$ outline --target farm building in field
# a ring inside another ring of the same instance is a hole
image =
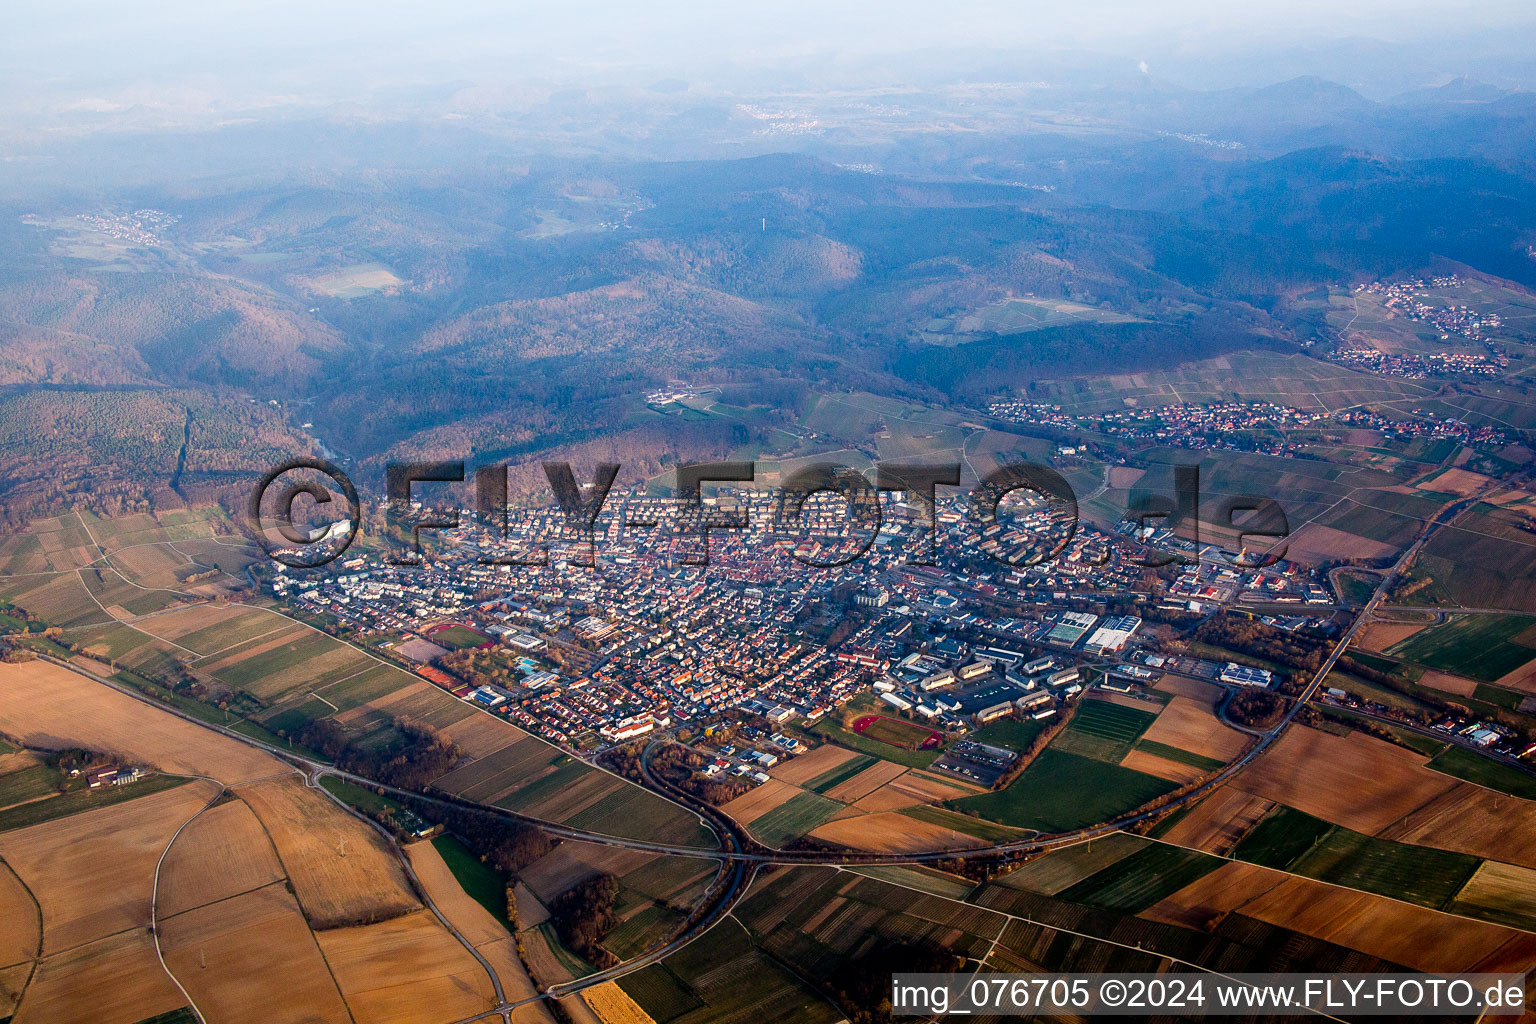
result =
[[[1221,681],[1235,685],[1265,687],[1269,686],[1273,681],[1273,674],[1269,671],[1235,663],[1226,663],[1220,675]]]

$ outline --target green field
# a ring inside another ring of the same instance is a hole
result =
[[[1010,749],[1021,753],[1025,748],[1056,719],[1037,720],[1030,718],[1021,719],[1003,718],[985,725],[973,733],[969,738],[983,743]]]
[[[320,780],[320,785],[333,795],[366,814],[373,815],[398,814],[402,809],[400,804],[367,788],[330,776],[323,776]]]
[[[1147,847],[1148,840],[1123,832],[1113,832],[1107,835],[1061,848],[1030,861],[1014,871],[999,878],[997,883],[1008,887],[1054,895],[1094,875],[1101,874],[1109,867]]]
[[[56,794],[63,777],[59,770],[40,763],[0,777],[0,807],[6,807]]]
[[[157,775],[129,785],[106,787],[95,790],[78,790],[59,796],[19,805],[0,812],[0,832],[27,827],[48,821],[120,803],[142,796],[146,796],[182,785],[191,780],[179,777]]]
[[[604,937],[602,945],[621,960],[632,959],[651,947],[662,944],[675,928],[683,922],[685,916],[663,905],[653,904],[627,918]]]
[[[1471,855],[1376,839],[1336,826],[1315,846],[1301,855],[1290,867],[1290,872],[1437,909],[1444,907],[1453,899],[1481,863],[1480,859]]]
[[[1521,798],[1536,800],[1536,778],[1509,766],[1456,746],[1450,746],[1427,763],[1429,767],[1460,779]]]
[[[960,877],[918,865],[888,865],[864,867],[853,869],[856,873],[897,885],[954,900],[964,900],[976,887],[976,883]]]
[[[1135,749],[1179,763],[1188,765],[1208,771],[1220,769],[1226,762],[1155,741],[1141,740],[1135,744]]]
[[[176,645],[206,656],[227,649],[265,634],[276,635],[278,630],[297,628],[291,621],[275,615],[254,610],[242,610],[235,615],[195,630],[176,639]]]
[[[1154,713],[1106,701],[1085,699],[1080,702],[1076,713],[1068,727],[1052,741],[1052,748],[1065,752],[1092,758],[1111,764],[1118,764],[1157,717]]]
[[[881,716],[876,718],[866,726],[860,735],[906,750],[915,751],[933,735],[933,730],[897,719]]]
[[[1386,654],[1488,683],[1496,680],[1536,657],[1536,649],[1528,645],[1536,639],[1536,617],[1511,614],[1462,614],[1452,616],[1446,623],[1425,629],[1390,647]]]
[[[760,1024],[833,1024],[844,1017],[830,1004],[754,947],[743,926],[729,919],[710,932],[706,941],[693,942],[658,963],[618,980],[621,987],[659,1024],[710,1024],[726,1021]]]
[[[1326,822],[1281,805],[1264,818],[1234,849],[1235,858],[1296,874],[1437,909],[1445,907],[1482,862],[1475,856],[1373,838]]]
[[[665,1024],[704,1005],[680,979],[663,964],[655,964],[619,980],[620,987],[658,1024]]]
[[[587,775],[591,770],[587,765],[568,755],[562,755],[555,760],[555,770],[535,779],[509,794],[495,801],[495,805],[514,811],[524,810],[575,783]]]
[[[842,809],[844,805],[816,794],[807,792],[799,794],[753,821],[749,827],[750,831],[766,845],[776,848],[807,833]]]
[[[562,824],[599,833],[654,842],[689,846],[708,850],[717,848],[719,844],[714,834],[691,813],[663,798],[634,785],[626,783],[584,810],[566,819]]]
[[[431,634],[428,639],[432,642],[452,650],[460,650],[477,647],[490,642],[488,638],[466,627],[455,625]]]
[[[1329,823],[1284,805],[1277,805],[1242,838],[1233,851],[1235,858],[1273,868],[1284,869],[1303,854],[1316,846],[1333,826]]]
[[[802,788],[818,793],[823,793],[856,775],[877,762],[875,757],[867,755],[857,755],[846,762],[809,780]]]
[[[500,874],[479,860],[455,836],[443,835],[431,841],[432,845],[442,858],[466,893],[512,931],[516,928],[508,915],[507,896],[507,880]]]
[[[1524,698],[1524,694],[1511,690],[1485,683],[1479,683],[1475,688],[1473,696],[1476,700],[1507,710],[1516,710]]]
[[[656,900],[678,905],[693,904],[702,893],[717,869],[717,862],[685,857],[664,856],[656,858],[620,877],[623,886]]]
[[[1008,825],[1050,832],[1062,832],[1105,821],[1150,801],[1176,788],[1175,784],[1146,774],[1057,749],[1053,745],[1040,753],[1020,777],[1016,778],[1006,789],[950,802],[947,806],[960,811],[975,810],[984,817]]]
[[[1061,892],[1060,899],[1130,913],[1138,913],[1215,869],[1224,862],[1221,858],[1175,846],[1152,843]]]

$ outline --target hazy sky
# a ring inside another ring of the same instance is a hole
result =
[[[757,4],[708,0],[651,0],[635,3],[595,0],[541,4],[403,0],[178,0],[168,3],[126,3],[121,0],[52,0],[46,3],[12,4],[0,25],[0,68],[46,76],[105,78],[212,71],[232,75],[324,74],[328,68],[371,68],[384,75],[443,70],[457,60],[478,74],[487,65],[510,73],[612,65],[689,69],[727,59],[765,61],[803,54],[894,52],[926,47],[1074,47],[1117,52],[1165,52],[1172,48],[1253,49],[1362,35],[1401,43],[1483,28],[1530,24],[1535,16],[1530,0],[1477,0],[1468,4],[1411,0],[1289,0],[1240,4],[1225,0],[1091,0],[1063,3],[956,0],[942,4],[895,0],[798,0]]]

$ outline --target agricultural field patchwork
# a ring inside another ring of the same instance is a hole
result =
[[[1492,682],[1518,669],[1536,657],[1536,618],[1520,615],[1492,615],[1465,614],[1452,616],[1446,623],[1429,627],[1390,647],[1384,652],[1390,656],[1467,676],[1482,682]]]

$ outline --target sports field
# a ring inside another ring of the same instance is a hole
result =
[[[936,750],[943,739],[939,733],[904,721],[883,716],[865,716],[853,722],[853,729],[856,733],[908,750]]]
[[[456,650],[478,647],[493,642],[491,638],[477,631],[459,624],[450,624],[444,627],[431,630],[427,634],[433,643]]]

